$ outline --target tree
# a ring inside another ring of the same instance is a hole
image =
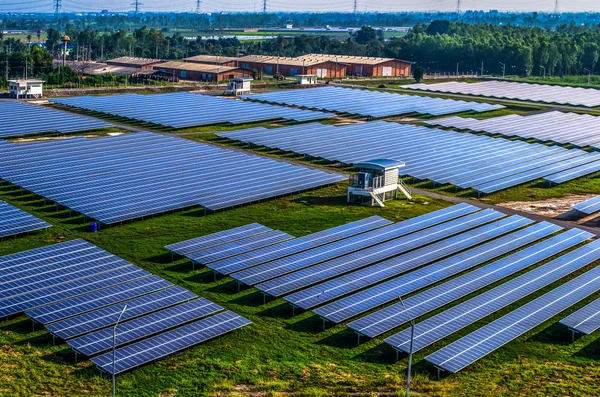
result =
[[[413,76],[417,83],[421,82],[424,76],[424,71],[423,67],[417,66],[413,71]]]
[[[364,26],[354,34],[354,40],[358,43],[363,45],[368,43],[374,40],[377,40],[377,31],[371,27],[369,26]]]

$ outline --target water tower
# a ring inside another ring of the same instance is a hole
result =
[[[67,44],[70,40],[70,37],[66,35],[62,37],[61,40],[63,43],[63,67],[66,66],[67,48]]]

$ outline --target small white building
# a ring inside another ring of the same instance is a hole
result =
[[[233,95],[237,96],[251,93],[251,83],[253,79],[249,77],[242,77],[238,78],[233,78],[229,80],[228,86],[226,90],[226,94]]]
[[[43,85],[44,81],[36,79],[16,79],[14,80],[9,80],[9,96],[17,99],[21,98],[25,99],[32,98],[43,98]]]
[[[358,174],[350,176],[347,197],[347,201],[351,203],[356,203],[385,206],[384,201],[396,198],[399,191],[410,200],[412,197],[410,191],[399,177],[399,168],[404,166],[405,162],[389,159],[376,159],[355,164],[353,165],[359,170]]]
[[[317,84],[317,75],[315,74],[299,74],[301,75],[296,75],[296,83],[300,85],[312,85]]]

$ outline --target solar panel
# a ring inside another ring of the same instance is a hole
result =
[[[600,196],[597,196],[577,204],[573,205],[572,208],[579,212],[584,213],[582,214],[590,215],[596,212],[600,211]]]
[[[3,116],[0,125],[0,138],[9,138],[34,134],[51,133],[65,133],[105,128],[114,126],[107,122],[71,113],[55,110],[47,107],[34,105],[15,101],[0,101],[0,112]]]
[[[0,178],[104,224],[111,224],[198,205],[213,211],[339,182],[347,178],[341,175],[308,168],[176,137],[142,132],[92,139],[85,138],[54,141],[39,141],[21,144],[0,141],[4,153],[0,161]],[[82,171],[94,169],[92,174]],[[223,172],[227,168],[236,172]],[[62,167],[55,167],[58,161]]]
[[[377,216],[373,216],[364,219],[291,240],[260,249],[210,263],[206,266],[217,272],[223,274],[228,274],[287,256],[309,249],[342,239],[383,226],[391,224],[392,222]]]
[[[597,291],[600,280],[600,267],[596,267],[513,311],[489,324],[429,355],[425,359],[440,369],[455,373],[553,317],[559,313]],[[589,251],[600,250],[600,240],[589,244]]]
[[[561,320],[560,323],[568,327],[572,330],[584,334],[590,334],[599,329],[600,327],[600,299],[597,299],[580,309]]]
[[[173,286],[173,284],[157,276],[149,276],[92,293],[54,303],[43,307],[31,310],[26,313],[31,319],[39,323],[46,324],[120,302]]]
[[[592,234],[576,229],[572,229],[566,232],[497,260],[484,266],[419,293],[404,300],[405,305],[411,317],[415,318],[434,310],[514,274],[580,243],[592,237]],[[352,329],[363,335],[379,335],[392,329],[406,322],[408,317],[400,303],[395,303],[352,322]]]
[[[519,220],[503,221],[487,226],[483,226],[484,230],[476,229],[466,235],[458,233],[505,216],[493,210],[485,210],[472,215],[435,226],[356,252],[256,285],[261,292],[278,297],[331,278],[347,274],[315,287],[321,291],[317,294],[335,297],[388,278],[412,269],[429,261],[424,257],[432,258],[444,251],[458,249],[458,245],[468,246],[468,240],[471,235],[485,239],[486,234],[491,236],[504,230],[505,232],[531,222],[523,219]]]
[[[308,126],[291,126],[274,129],[258,128],[222,132],[217,135],[225,138],[342,163],[353,164],[374,156],[380,158],[399,158],[407,164],[398,171],[402,174],[421,180],[430,180],[435,183],[444,184],[449,183],[464,189],[473,188],[484,193],[507,188],[571,169],[579,169],[581,176],[591,173],[593,168],[586,173],[584,167],[600,162],[600,154],[586,152],[582,150],[528,143],[523,141],[428,128],[421,126],[376,121],[367,123],[339,126],[315,124]],[[493,189],[485,189],[485,184],[492,185]]]
[[[205,264],[246,252],[252,251],[258,249],[285,241],[293,239],[294,237],[278,230],[274,230],[260,234],[240,239],[232,242],[190,253],[185,255],[195,263]]]
[[[593,247],[583,246],[539,267],[453,307],[445,311],[416,324],[414,331],[413,352],[417,351],[443,338],[500,310],[508,305],[521,299],[589,264],[600,257],[600,248],[595,251]],[[404,330],[385,339],[385,342],[391,345],[397,350],[410,351],[410,330]]]
[[[361,305],[366,306],[367,302],[374,307],[395,299],[399,296],[412,292],[478,265],[522,246],[528,244],[558,231],[560,227],[544,222],[499,238],[432,264],[412,272],[377,285],[344,299],[334,302],[334,306],[348,309],[348,316],[356,315],[352,311],[355,306],[359,310]],[[334,299],[343,293],[337,294],[329,293],[321,294],[317,286],[313,289],[307,289],[285,297],[285,299],[293,305],[307,310]],[[359,296],[366,296],[361,300]],[[352,322],[348,325],[352,328]]]
[[[272,229],[257,223],[254,223],[242,226],[219,232],[188,240],[178,243],[165,246],[166,249],[178,255],[185,255],[192,252],[217,246],[222,244],[269,231],[273,230]]]
[[[0,238],[6,237],[48,228],[52,226],[52,225],[11,205],[5,202],[0,200]]]
[[[489,97],[524,100],[537,102],[567,104],[575,106],[582,106],[591,107],[600,106],[600,91],[595,89],[586,89],[578,87],[558,86],[554,85],[522,83],[503,81],[487,81],[483,82],[470,83],[458,82],[452,82],[432,84],[414,84],[401,86],[401,88],[439,92],[446,92]]]
[[[208,95],[202,95],[185,92],[149,95],[128,94],[124,95],[98,96],[85,96],[50,99],[53,103],[61,105],[84,109],[175,128],[181,128],[205,125],[220,124],[238,124],[280,119],[300,121],[307,121],[323,119],[333,117],[333,114],[286,107],[255,103]]]
[[[416,231],[434,225],[477,211],[478,208],[468,204],[460,204],[455,206],[384,227],[320,247],[302,252],[242,271],[230,275],[240,283],[251,285],[320,263],[330,259],[402,236]]]
[[[353,89],[340,87],[328,86],[301,90],[294,90],[278,91],[252,95],[245,97],[249,100],[291,105],[314,109],[333,111],[340,113],[355,114],[374,117],[385,117],[403,114],[416,113],[440,115],[467,111],[484,112],[503,108],[503,106],[490,104],[417,96],[360,89]]]
[[[114,324],[117,320],[121,311],[122,303],[101,308],[96,310],[71,317],[46,325],[46,328],[54,335],[65,340],[103,328]],[[123,315],[122,320],[124,321],[130,319],[180,303],[187,301],[196,297],[193,293],[179,286],[166,289],[126,301],[127,305],[127,309]]]
[[[250,324],[250,321],[230,311],[226,311],[175,329],[115,350],[115,370],[113,371],[112,351],[93,358],[92,362],[104,371],[113,374],[117,374],[147,363],[167,356],[182,350]]]
[[[220,306],[204,298],[198,298],[185,303],[162,310],[128,321],[119,324],[114,346],[118,347],[150,336],[218,312],[224,309]],[[82,354],[89,356],[95,355],[113,347],[113,328],[106,328],[101,330],[95,331],[73,339],[69,339],[68,343],[73,349]]]

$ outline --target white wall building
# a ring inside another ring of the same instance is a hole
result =
[[[30,98],[43,98],[43,85],[44,81],[36,79],[17,79],[15,80],[9,80],[9,96],[15,98],[21,98],[25,99]]]

